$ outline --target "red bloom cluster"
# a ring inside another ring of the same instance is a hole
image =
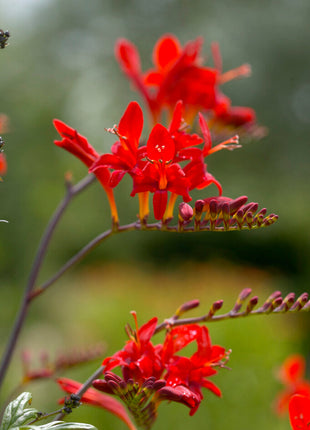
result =
[[[228,358],[229,353],[222,346],[212,345],[207,328],[196,324],[183,325],[167,331],[163,344],[153,345],[151,340],[156,330],[157,318],[153,318],[139,328],[137,322],[136,314],[132,312],[135,320],[136,330],[127,329],[130,338],[123,349],[103,361],[104,369],[104,379],[98,379],[93,382],[93,386],[106,394],[112,394],[117,396],[125,403],[138,425],[148,430],[156,419],[158,405],[165,400],[178,402],[190,407],[190,416],[196,412],[203,398],[201,388],[206,388],[221,397],[221,390],[208,379],[217,372],[216,367],[223,367]],[[106,399],[100,394],[89,388],[83,396],[81,400],[96,406],[100,406],[118,416],[128,424],[128,417],[124,412],[121,406],[117,408],[117,403],[111,403],[109,395]],[[81,385],[66,378],[60,378],[58,382],[62,389],[69,393],[75,393]],[[193,341],[197,344],[197,351],[190,357],[178,355],[180,351]],[[120,366],[122,373],[122,378],[110,371]]]
[[[99,155],[86,139],[70,127],[58,120],[54,121],[55,127],[64,140],[54,142],[60,146],[76,156],[88,167],[90,172],[95,174],[107,193],[111,207],[112,216],[115,222],[119,221],[113,194],[113,188],[117,186],[127,172],[132,178],[133,184],[132,196],[138,194],[140,203],[140,219],[145,220],[149,213],[148,204],[148,192],[154,193],[153,201],[154,215],[157,220],[173,218],[173,210],[177,196],[181,196],[185,202],[191,201],[190,191],[196,188],[203,189],[212,183],[216,185],[220,194],[223,192],[220,183],[208,172],[204,160],[206,156],[225,147],[231,149],[238,146],[238,140],[236,136],[212,148],[212,144],[207,124],[201,114],[199,120],[200,126],[204,140],[196,134],[190,134],[185,131],[185,124],[183,118],[183,104],[180,100],[175,107],[171,122],[168,128],[158,123],[154,126],[145,145],[139,146],[143,125],[143,113],[138,103],[133,102],[129,104],[118,125],[108,130],[120,139],[112,146],[110,154]],[[171,198],[168,206],[168,192],[171,192]],[[203,143],[203,147],[198,146]]]
[[[151,339],[155,331],[157,323],[157,318],[153,318],[139,329],[132,333],[123,350],[104,360],[106,380],[97,380],[93,382],[94,387],[102,391],[116,394],[109,383],[111,370],[117,367],[121,367],[122,372],[125,383],[129,381],[143,385],[151,376],[160,383],[152,401],[158,404],[163,400],[170,400],[182,403],[191,408],[190,415],[194,414],[198,408],[203,398],[201,387],[209,389],[217,396],[221,396],[221,390],[207,378],[217,373],[216,367],[221,367],[228,358],[228,354],[222,346],[212,345],[208,330],[206,327],[193,324],[177,327],[167,332],[166,337],[163,344],[153,345]],[[197,351],[190,357],[181,356],[177,353],[192,342],[197,342]]]
[[[187,43],[182,47],[175,35],[165,34],[157,42],[153,51],[153,59],[154,67],[143,74],[139,54],[135,46],[129,41],[125,39],[119,39],[115,48],[116,57],[123,71],[129,78],[144,98],[152,115],[154,123],[159,121],[164,108],[171,113],[179,99],[183,101],[185,108],[185,116],[187,123],[191,122],[199,110],[207,112],[214,118],[232,126],[239,126],[255,122],[255,113],[252,108],[242,107],[232,107],[230,99],[221,92],[219,88],[221,84],[237,77],[250,75],[250,66],[246,64],[222,74],[222,62],[218,44],[213,44],[212,48],[215,66],[214,68],[202,66],[201,50],[203,42],[201,37]]]

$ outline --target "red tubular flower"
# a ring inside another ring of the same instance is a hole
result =
[[[147,378],[153,376],[157,378],[161,375],[163,369],[157,348],[149,341],[154,333],[157,323],[157,318],[153,318],[145,324],[138,328],[136,315],[133,311],[136,327],[136,331],[131,333],[131,340],[127,341],[124,349],[118,352],[111,357],[107,357],[103,362],[105,366],[105,372],[121,365],[125,380],[130,378],[137,382],[142,383]]]
[[[117,135],[119,139],[112,147],[112,154],[104,154],[96,159],[89,172],[99,172],[103,169],[110,168],[114,170],[109,181],[109,186],[114,187],[118,184],[126,173],[132,175],[141,174],[138,165],[138,148],[143,126],[143,114],[139,104],[135,102],[131,102],[128,106],[120,121],[118,126],[107,130]]]
[[[303,355],[296,354],[288,357],[284,362],[279,371],[278,376],[280,381],[284,384],[285,388],[278,395],[276,399],[275,407],[278,414],[283,414],[287,410],[289,403],[291,397],[295,394],[297,394],[305,396],[310,397],[310,382],[305,379],[305,370],[306,364]]]
[[[178,163],[173,162],[175,154],[175,144],[168,131],[164,126],[156,123],[151,132],[146,147],[146,156],[148,160],[143,169],[141,176],[135,176],[133,190],[131,195],[142,192],[149,191],[154,193],[153,204],[155,218],[159,220],[163,218],[167,203],[167,191],[181,195],[185,201],[189,201],[190,197],[188,193],[188,181],[183,170]]]
[[[309,430],[310,426],[310,397],[298,394],[295,394],[290,398],[288,407],[289,407],[290,422],[293,430]]]
[[[221,396],[221,392],[218,387],[206,378],[218,373],[215,369],[216,366],[222,367],[222,360],[227,360],[228,354],[223,347],[216,345],[212,347],[210,336],[207,328],[193,324],[174,328],[167,336],[163,348],[163,360],[166,364],[167,372],[165,378],[168,386],[178,391],[185,389],[182,398],[182,402],[187,404],[191,409],[190,415],[194,414],[198,408],[203,397],[201,389],[203,387],[208,389],[218,396]],[[197,341],[197,351],[190,358],[177,356],[176,353],[192,341]]]
[[[136,430],[135,426],[131,421],[124,406],[121,403],[110,396],[100,393],[92,388],[90,388],[82,395],[81,400],[84,403],[99,407],[104,409],[116,416],[120,419],[127,425],[130,430]],[[58,378],[57,382],[62,390],[70,394],[75,394],[81,388],[82,384],[73,380],[66,378]]]
[[[234,125],[244,124],[248,121],[254,121],[255,117],[254,112],[249,110],[247,115],[242,112],[232,110],[229,99],[221,94],[218,86],[237,77],[250,75],[250,67],[246,65],[222,74],[222,61],[217,45],[213,45],[215,68],[203,67],[200,53],[203,41],[201,37],[189,42],[183,47],[174,35],[166,34],[161,37],[156,44],[153,51],[153,59],[154,67],[143,75],[141,71],[140,58],[136,47],[124,38],[117,41],[115,51],[116,57],[122,69],[145,99],[153,118],[154,123],[158,122],[163,109],[167,109],[171,114],[178,100],[182,100],[185,107],[185,117],[190,123],[199,110],[211,112],[216,116],[220,116],[222,120]]]
[[[90,145],[85,137],[81,135],[75,130],[56,118],[54,121],[54,126],[63,139],[60,141],[55,140],[54,143],[63,148],[78,158],[89,168],[90,168],[95,161],[99,158],[99,155],[94,148]],[[107,195],[110,205],[112,218],[114,223],[118,223],[118,215],[115,201],[113,191],[109,185],[110,178],[111,174],[107,166],[95,172],[95,175],[103,187]]]

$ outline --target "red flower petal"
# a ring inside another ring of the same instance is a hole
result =
[[[153,128],[150,134],[147,144],[147,155],[150,160],[155,161],[167,162],[172,160],[174,156],[175,152],[175,145],[166,128],[160,124],[156,124]]]
[[[139,140],[142,132],[143,126],[143,114],[142,110],[137,102],[131,102],[128,106],[121,119],[118,126],[118,131],[121,136],[125,136],[127,138],[126,142],[127,146],[131,149],[132,152],[136,152],[139,144]]]
[[[290,421],[293,430],[309,430],[310,426],[310,397],[303,396],[298,394],[291,397],[289,404],[289,409]]]
[[[145,324],[141,326],[138,332],[141,344],[145,344],[148,343],[153,335],[157,325],[158,319],[159,318],[155,317],[153,318]]]
[[[118,401],[111,397],[107,395],[98,392],[94,389],[90,388],[82,395],[81,402],[85,403],[100,407],[110,412],[119,418],[127,425],[130,430],[136,430],[127,413],[125,408]],[[61,389],[70,394],[76,393],[82,385],[76,381],[66,378],[58,378],[57,381]]]
[[[121,67],[126,74],[140,74],[141,70],[140,59],[139,54],[134,44],[125,39],[121,38],[122,39],[117,40],[115,47],[115,55]]]
[[[172,119],[169,128],[169,132],[172,134],[178,131],[180,127],[182,122],[183,110],[183,104],[182,100],[179,100],[176,104],[174,109]]]
[[[154,48],[153,53],[153,62],[159,69],[163,69],[170,65],[177,60],[181,53],[182,48],[177,38],[174,35],[168,34],[161,37],[157,42]]]
[[[153,202],[154,216],[156,220],[161,220],[163,217],[166,209],[167,203],[167,191],[163,190],[165,191],[155,191],[153,198]]]
[[[203,155],[206,156],[210,150],[212,146],[211,134],[210,133],[209,128],[202,114],[200,112],[199,114],[199,125],[202,132],[204,138],[204,142]]]
[[[90,167],[99,155],[91,145],[90,145],[85,137],[81,135],[74,129],[59,120],[55,119],[53,122],[56,129],[63,139],[62,141],[54,141],[55,144],[65,149],[69,152],[74,155],[78,158],[88,167]]]

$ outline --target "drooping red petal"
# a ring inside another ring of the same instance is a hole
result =
[[[121,38],[117,40],[115,47],[115,55],[121,67],[126,74],[141,74],[141,67],[139,54],[134,44],[133,44],[125,38]]]
[[[90,145],[85,137],[81,135],[74,129],[70,127],[61,121],[56,118],[53,122],[56,129],[63,139],[62,141],[55,140],[54,143],[59,146],[65,149],[69,152],[74,155],[78,158],[89,168],[93,163],[99,156],[99,155],[91,145]]]
[[[97,392],[94,388],[89,388],[82,396],[81,401],[88,404],[102,408],[113,414],[123,421],[127,425],[130,430],[136,430],[135,426],[131,421],[128,415],[124,406],[115,399],[107,395]],[[70,394],[74,394],[81,388],[82,384],[70,379],[66,378],[58,378],[57,381],[62,390]]]
[[[155,191],[153,198],[153,204],[154,216],[156,220],[160,220],[163,218],[167,205],[167,191],[163,190],[157,190],[159,191]]]
[[[223,396],[222,395],[221,391],[215,384],[208,380],[203,380],[202,382],[202,386],[205,388],[209,389],[211,391],[216,395],[219,397]]]
[[[143,113],[141,108],[137,102],[131,102],[126,109],[119,123],[118,127],[118,131],[121,136],[125,136],[127,138],[126,143],[134,153],[137,149],[139,144],[139,140],[142,132],[143,126]]]
[[[172,160],[174,156],[175,152],[175,144],[166,128],[160,124],[156,124],[153,128],[150,134],[149,138],[147,142],[147,155],[150,160],[155,161],[167,162]]]
[[[163,69],[172,64],[177,60],[181,53],[182,48],[178,40],[174,35],[170,34],[166,34],[159,39],[156,44],[153,51],[153,62],[159,69]]]
[[[247,124],[254,123],[256,119],[256,114],[254,110],[252,108],[240,106],[232,106],[227,109],[227,111],[225,111],[216,116],[225,123],[233,125],[237,127],[240,126]]]
[[[310,426],[310,397],[308,397],[296,394],[297,395],[292,396],[289,403],[289,410],[290,422],[293,430],[309,430]]]

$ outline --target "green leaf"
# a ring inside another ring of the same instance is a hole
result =
[[[34,425],[24,426],[20,427],[20,429],[39,430],[98,430],[93,426],[89,424],[83,423],[66,422],[60,421],[54,421],[47,424],[41,425]],[[14,430],[18,430],[16,429],[11,429]]]
[[[9,404],[5,410],[0,428],[0,430],[9,430],[18,428],[23,425],[28,421],[37,418],[38,412],[35,408],[26,408],[26,406],[30,405],[32,400],[32,395],[28,392],[24,392]]]

